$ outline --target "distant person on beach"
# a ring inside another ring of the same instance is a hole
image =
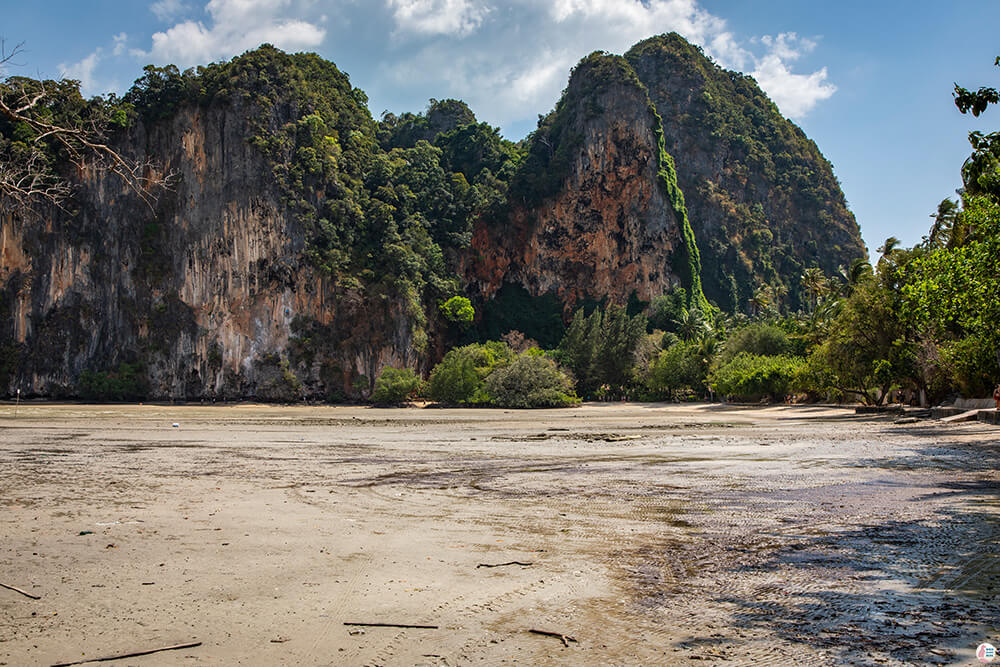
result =
[[[993,398],[995,402],[995,407],[1000,411],[1000,386],[999,384],[993,393]]]

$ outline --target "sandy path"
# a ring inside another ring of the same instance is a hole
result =
[[[472,664],[578,665],[697,664],[718,659],[737,664],[967,664],[981,640],[1000,644],[1000,484],[997,472],[1000,431],[980,425],[902,425],[825,408],[726,409],[719,406],[595,405],[564,411],[393,410],[259,406],[201,407],[22,405],[17,419],[0,406],[0,580],[42,597],[38,602],[0,588],[0,665],[43,665],[196,640],[203,646],[106,664],[165,665],[449,665]],[[439,625],[437,631],[373,628],[351,635],[345,620]],[[567,648],[558,639],[527,634],[532,627],[565,632],[579,639]],[[532,566],[476,567],[513,560]]]

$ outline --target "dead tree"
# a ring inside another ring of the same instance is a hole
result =
[[[5,120],[17,137],[0,135],[0,202],[27,211],[35,204],[46,203],[60,207],[72,195],[72,184],[53,168],[53,152],[58,152],[58,160],[65,160],[79,170],[88,167],[113,173],[151,209],[160,191],[169,187],[173,175],[165,174],[154,162],[131,160],[109,145],[110,116],[105,109],[71,121],[63,122],[53,117],[52,110],[70,90],[78,96],[78,83],[71,81],[41,81],[12,75],[0,83],[0,119]],[[13,59],[23,50],[23,42],[8,51],[0,41],[0,71],[13,63]]]

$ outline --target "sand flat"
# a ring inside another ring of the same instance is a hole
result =
[[[0,407],[0,581],[42,597],[37,601],[0,588],[0,664],[43,665],[199,640],[202,646],[126,660],[135,665],[438,665],[487,664],[572,665],[699,664],[720,659],[732,664],[948,664],[969,661],[978,642],[1000,639],[1000,475],[1000,430],[983,425],[893,424],[892,420],[823,407],[732,408],[718,405],[592,404],[569,410],[522,411],[280,406],[105,406],[26,404]],[[438,625],[436,629],[348,628],[345,621]],[[577,642],[527,633],[530,627],[566,633]],[[531,564],[478,567],[514,561]]]

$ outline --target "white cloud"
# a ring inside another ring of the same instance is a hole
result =
[[[798,119],[837,91],[824,67],[803,67],[804,55],[815,51],[818,43],[789,32],[762,37],[736,36],[723,18],[705,9],[700,0],[199,0],[159,0],[150,6],[157,16],[173,18],[139,50],[135,35],[118,34],[111,45],[64,69],[93,87],[96,74],[111,67],[112,55],[127,53],[140,62],[189,66],[230,58],[267,41],[287,51],[315,50],[354,73],[354,82],[367,90],[376,114],[385,107],[396,111],[417,110],[430,98],[463,98],[484,120],[519,133],[534,125],[535,116],[552,108],[566,84],[571,66],[593,50],[622,53],[642,39],[673,30],[699,46],[720,65],[752,74],[785,114]]]
[[[726,29],[726,22],[701,8],[694,0],[557,0],[551,6],[551,17],[557,23],[581,22],[599,24],[606,33],[614,33],[623,44],[612,51],[620,52],[644,37],[668,31],[675,31],[703,47],[706,53],[723,66],[749,72],[786,115],[800,119],[821,101],[830,98],[836,91],[836,87],[827,81],[828,75],[826,68],[807,74],[793,73],[789,64],[817,47],[815,40],[803,38],[792,32],[751,40],[751,44],[758,43],[764,47],[764,53],[760,55],[740,44],[733,34]]]
[[[85,96],[94,95],[104,91],[99,90],[95,76],[95,69],[103,57],[103,48],[99,47],[90,54],[79,61],[71,64],[59,63],[60,77],[67,79],[74,79],[80,82],[81,93]]]
[[[641,38],[668,31],[676,31],[701,44],[710,35],[722,30],[724,21],[701,8],[695,0],[557,0],[551,5],[550,14],[556,23],[593,23],[607,33],[623,31],[622,39],[630,45]]]
[[[171,63],[182,67],[231,57],[266,42],[288,51],[294,51],[318,47],[325,38],[326,30],[311,22],[291,17],[291,0],[210,0],[204,8],[212,19],[208,26],[199,21],[190,20],[179,23],[164,31],[153,34],[151,50],[138,54],[162,63]]]
[[[788,33],[779,33],[776,37],[767,35],[760,38],[760,42],[766,46],[771,54],[779,57],[784,60],[794,60],[799,58],[803,53],[807,53],[813,51],[817,44],[814,40],[810,40],[805,38],[799,38],[795,32]]]
[[[113,55],[118,56],[126,52],[126,45],[128,38],[128,33],[122,32],[113,37],[114,44],[113,49]]]
[[[388,4],[391,8],[398,32],[410,32],[427,35],[441,35],[464,36],[476,31],[490,11],[490,7],[484,3],[473,0],[388,0]]]
[[[755,67],[751,74],[785,114],[793,118],[801,118],[814,108],[816,104],[831,97],[838,89],[835,85],[827,81],[828,73],[825,67],[809,74],[798,74],[790,71],[788,63],[797,59],[816,48],[816,41],[800,38],[794,33],[781,33],[777,37],[765,36],[760,40],[769,51],[755,62]]]
[[[828,73],[825,67],[810,74],[796,74],[791,72],[779,56],[770,53],[757,62],[757,66],[752,75],[769,95],[783,113],[792,118],[802,118],[821,101],[830,98],[838,88],[827,81]]]
[[[485,0],[384,0],[398,32],[422,33],[424,38],[417,47],[410,43],[397,44],[394,51],[373,53],[389,71],[378,73],[373,86],[366,82],[376,106],[383,97],[399,97],[405,94],[442,98],[450,96],[464,98],[484,120],[505,126],[527,122],[553,106],[568,78],[570,68],[581,58],[596,49],[620,54],[645,37],[673,31],[702,47],[720,65],[752,74],[787,116],[800,117],[836,91],[824,68],[811,73],[795,73],[792,63],[816,47],[816,43],[789,32],[741,42],[729,29],[725,20],[704,9],[697,0],[513,0],[488,6]],[[475,48],[470,49],[467,42],[453,39],[475,31]]]
[[[150,5],[150,9],[157,18],[163,22],[168,22],[175,19],[191,9],[183,0],[160,0]]]
[[[512,96],[523,103],[536,99],[540,94],[564,84],[568,69],[572,66],[571,58],[566,53],[558,54],[548,52],[538,66],[513,77],[509,82]]]

